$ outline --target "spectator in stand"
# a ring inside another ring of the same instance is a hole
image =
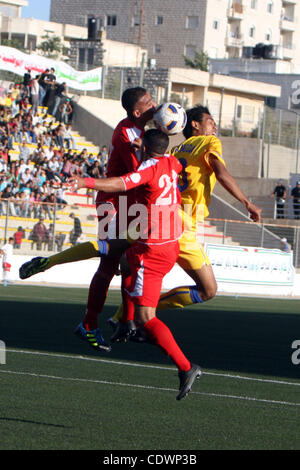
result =
[[[72,150],[76,150],[76,143],[72,133],[72,128],[70,124],[69,124],[65,127],[64,136],[64,141],[66,141],[68,150],[69,149],[72,148]]]
[[[77,243],[78,238],[81,236],[82,232],[81,223],[79,218],[74,215],[76,214],[72,213],[68,216],[73,219],[74,223],[73,229],[71,232],[70,237],[70,241],[73,246],[75,246]]]
[[[22,145],[20,147],[20,152],[19,156],[20,162],[22,159],[25,163],[30,157],[30,152],[31,154],[29,147],[28,148],[27,143],[25,139],[22,143]]]
[[[285,252],[289,252],[290,250],[289,246],[287,242],[287,239],[286,238],[282,238],[281,241],[281,250]]]
[[[63,125],[59,125],[56,129],[55,141],[57,146],[61,148],[65,147],[64,146],[64,127]]]
[[[46,91],[46,95],[44,99],[44,106],[48,107],[48,111],[50,114],[54,104],[55,94],[56,77],[54,68],[51,68],[49,73],[45,76],[44,82],[45,82],[47,86]]]
[[[105,176],[105,174],[103,168],[98,160],[96,160],[92,168],[90,176],[94,178],[101,178]]]
[[[52,113],[53,116],[56,117],[56,114],[59,108],[59,106],[63,98],[66,91],[66,83],[64,82],[60,84],[58,83],[55,84],[55,96],[54,105]]]
[[[300,180],[296,182],[296,186],[292,189],[290,198],[293,199],[293,206],[294,214],[294,218],[298,220],[300,219]]]
[[[54,224],[50,222],[49,227],[47,230],[46,239],[46,243],[48,251],[51,251],[53,249],[54,233]]]
[[[23,77],[23,84],[27,93],[28,96],[30,96],[31,81],[32,79],[31,75],[31,71],[29,68],[25,73]]]
[[[4,204],[6,214],[13,216],[16,216],[15,208],[13,202],[11,202],[11,198],[14,196],[12,192],[12,185],[9,183],[8,183],[2,193],[1,198],[5,201]]]
[[[41,250],[42,246],[42,242],[43,243],[47,241],[47,229],[44,223],[44,219],[45,218],[41,217],[38,223],[34,225],[33,229],[31,233],[30,238],[33,242],[31,247],[32,249],[34,248],[34,244],[36,244],[37,250]]]
[[[33,80],[32,78],[31,91],[31,98],[32,108],[32,112],[35,113],[38,111],[39,99],[39,82],[38,84],[39,75],[37,75]]]
[[[22,185],[26,185],[26,183],[32,181],[32,173],[30,168],[26,168],[24,172],[21,175],[20,180],[20,184]]]
[[[62,179],[59,172],[59,168],[60,166],[58,161],[57,160],[56,156],[54,156],[48,161],[48,165],[46,170],[47,178],[48,181],[62,181]]]
[[[66,124],[69,124],[71,113],[72,115],[73,109],[70,103],[70,100],[67,98],[61,105],[60,103],[59,110],[61,114],[60,117],[60,122],[62,122]]]
[[[25,238],[25,233],[22,227],[23,226],[19,226],[17,231],[15,232],[13,236],[14,242],[14,248],[19,249],[21,248],[22,239]]]
[[[47,89],[47,85],[45,82],[45,78],[49,72],[49,69],[46,69],[39,77],[38,82],[39,80],[39,105],[42,106],[44,105],[44,100],[46,93]]]
[[[55,237],[55,242],[57,246],[57,251],[62,251],[63,244],[65,240],[66,236],[67,235],[61,232],[58,232],[56,236]]]
[[[273,193],[269,196],[271,197],[275,197],[276,199],[276,218],[279,219],[283,219],[284,217],[284,208],[286,196],[287,192],[286,193],[286,188],[283,184],[282,180],[278,180],[276,187],[275,186]]]
[[[44,153],[47,158],[48,162],[55,154],[54,153],[54,145],[51,144],[49,148],[45,148]]]

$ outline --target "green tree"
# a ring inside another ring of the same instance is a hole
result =
[[[26,51],[21,41],[15,38],[10,40],[8,39],[2,39],[1,44],[3,46],[14,48],[19,50],[23,52],[27,52]]]
[[[185,61],[185,64],[189,67],[200,70],[204,71],[208,71],[209,69],[209,57],[207,53],[203,51],[198,52],[196,50],[194,59],[192,59],[186,56],[183,56]]]
[[[62,52],[64,48],[60,37],[58,36],[51,36],[51,38],[48,34],[43,36],[42,37],[43,41],[37,47],[38,50],[40,50],[42,55],[48,58],[53,59],[57,59],[60,55]]]

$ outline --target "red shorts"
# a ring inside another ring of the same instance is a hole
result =
[[[10,272],[11,268],[11,264],[7,263],[8,262],[3,262],[3,270],[6,272]]]
[[[164,277],[173,267],[177,260],[179,252],[179,245],[177,241],[172,242],[160,245],[149,245],[137,243],[127,250],[126,255],[131,271],[131,287],[127,292],[132,298],[133,302],[139,305],[150,307],[157,307],[161,293],[162,282]]]

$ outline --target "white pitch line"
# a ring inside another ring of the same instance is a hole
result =
[[[133,367],[137,367],[153,369],[178,371],[173,367],[149,365],[122,361],[109,360],[89,357],[78,355],[71,355],[52,353],[45,353],[37,351],[29,351],[21,350],[7,349],[7,352],[11,352],[21,354],[26,354],[43,356],[52,357],[72,359],[89,361],[94,362],[106,363],[114,365],[123,365]],[[280,385],[300,386],[300,382],[293,382],[283,381],[272,379],[264,379],[260,378],[243,376],[231,374],[226,374],[210,372],[203,371],[203,375],[218,376],[225,378],[240,380],[245,380],[257,382],[268,383],[272,383]]]
[[[68,381],[87,383],[91,383],[105,385],[110,385],[142,389],[149,390],[178,392],[178,389],[156,387],[136,384],[131,384],[119,382],[114,382],[97,380],[76,378],[64,377],[57,376],[23,372],[19,372],[7,370],[1,370],[0,368],[0,373],[4,373],[8,374],[17,375],[27,376],[41,379]],[[283,401],[265,399],[261,399],[253,397],[239,396],[222,394],[218,394],[203,392],[197,392],[193,391],[192,394],[216,398],[235,399],[233,400],[249,401],[263,403],[288,406],[300,407],[300,403],[287,402]]]

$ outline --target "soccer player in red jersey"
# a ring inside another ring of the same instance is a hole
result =
[[[147,90],[141,87],[126,89],[122,96],[122,105],[127,113],[127,118],[123,119],[117,126],[113,134],[109,153],[109,157],[107,169],[107,177],[117,177],[132,171],[136,170],[140,163],[140,152],[138,149],[144,133],[144,128],[147,122],[152,119],[156,105]],[[104,305],[111,280],[116,273],[119,267],[120,257],[106,259],[102,259],[98,269],[94,275],[90,285],[86,313],[83,322],[83,328],[88,331],[97,331],[98,323],[98,315],[101,311]],[[99,224],[98,237],[101,239],[108,236],[112,238],[119,236],[118,227],[119,196],[117,191],[109,195],[100,190],[96,199],[96,204]],[[101,334],[98,333],[93,344],[99,343],[99,349],[109,350],[110,349],[106,343],[101,340]],[[135,191],[134,189],[126,194],[128,207],[135,202]],[[102,223],[104,219],[108,222],[107,230],[104,232]]]
[[[142,142],[141,153],[143,162],[136,171],[123,176],[103,179],[82,178],[75,176],[70,180],[74,188],[88,187],[106,192],[120,192],[129,191],[137,188],[136,195],[139,228],[137,241],[127,250],[126,257],[130,267],[130,273],[127,277],[127,287],[122,290],[132,299],[135,305],[135,315],[132,319],[129,314],[123,321],[126,330],[129,323],[134,320],[138,327],[142,328],[151,341],[162,349],[173,361],[178,368],[180,381],[178,399],[184,398],[189,392],[196,378],[200,377],[202,372],[199,366],[191,363],[182,352],[168,327],[156,317],[156,309],[160,296],[163,277],[171,270],[177,259],[179,251],[178,240],[182,233],[182,220],[179,213],[180,203],[180,194],[177,187],[178,175],[182,169],[181,163],[172,155],[165,155],[170,140],[167,135],[155,129],[151,129],[145,133]]]

